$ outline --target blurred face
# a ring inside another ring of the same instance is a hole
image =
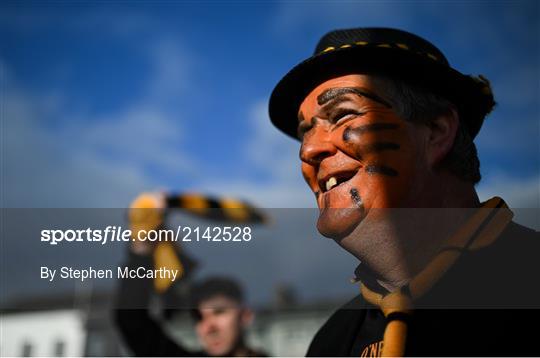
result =
[[[250,316],[250,312],[239,306],[238,302],[221,295],[202,301],[199,305],[200,320],[196,324],[196,331],[204,350],[211,356],[227,356],[234,355],[235,351],[242,342],[244,328],[249,324]]]
[[[412,195],[420,156],[418,127],[399,117],[385,97],[365,75],[348,75],[326,81],[313,90],[300,105],[298,133],[302,143],[300,154],[304,178],[315,194],[320,211],[317,227],[323,235],[339,240],[352,232],[358,224],[371,214],[376,215],[372,209],[411,206]]]

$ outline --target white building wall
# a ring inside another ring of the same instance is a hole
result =
[[[316,312],[304,312],[292,313],[279,317],[272,322],[267,333],[270,351],[270,354],[276,356],[305,356],[308,348],[314,336],[326,319],[327,314],[314,311]]]
[[[4,314],[0,316],[0,356],[20,356],[23,354],[24,346],[30,347],[30,356],[57,356],[58,352],[59,346],[63,346],[62,356],[82,356],[84,352],[85,336],[83,324],[79,311],[75,310],[59,310],[55,311],[28,313],[16,313]]]

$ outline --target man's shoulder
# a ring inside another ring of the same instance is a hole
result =
[[[360,325],[365,317],[365,311],[367,304],[359,294],[334,312],[319,330],[313,339],[307,352],[307,356],[348,356]]]
[[[532,272],[531,267],[540,267],[540,260],[537,259],[540,252],[540,232],[534,230],[519,224],[511,221],[501,234],[494,244],[478,252],[478,257],[508,273],[523,276],[534,275],[538,272]]]
[[[506,245],[511,245],[518,248],[523,248],[536,247],[540,246],[540,232],[517,223],[512,220],[501,234],[501,236],[498,241]]]
[[[424,300],[429,308],[434,301],[437,308],[537,308],[540,301],[540,288],[535,284],[540,266],[538,256],[540,252],[540,233],[511,221],[494,243],[487,247],[466,252],[459,260],[433,288]]]
[[[539,232],[512,221],[506,227],[501,233],[494,243],[486,247],[470,251],[464,257],[464,261],[468,261],[477,262],[477,265],[490,266],[495,272],[504,271],[508,273],[523,274],[523,270],[536,265],[540,265],[540,260],[537,259],[540,248],[540,234]]]

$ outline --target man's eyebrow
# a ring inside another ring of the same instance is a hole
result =
[[[317,97],[317,101],[319,105],[323,105],[327,103],[332,100],[336,99],[345,94],[353,94],[370,99],[383,105],[388,108],[391,108],[391,104],[377,95],[364,88],[360,87],[339,87],[337,88],[331,88],[326,90]]]

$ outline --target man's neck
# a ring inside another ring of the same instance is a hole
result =
[[[363,220],[348,238],[341,240],[340,245],[359,259],[361,264],[357,272],[360,280],[381,286],[387,290],[392,291],[405,285],[429,263],[442,246],[460,226],[464,224],[480,205],[476,193],[471,185],[460,187],[453,186],[453,191],[443,186],[437,194],[437,201],[426,199],[422,207],[393,209],[376,209]]]
[[[242,357],[251,356],[251,350],[244,342],[244,340],[241,340],[238,344],[232,351],[230,355],[230,356],[237,357]]]

